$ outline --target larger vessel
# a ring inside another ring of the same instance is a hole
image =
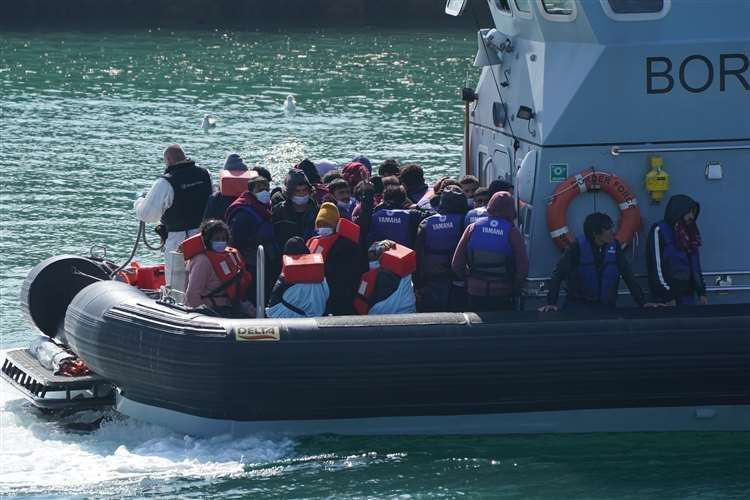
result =
[[[24,351],[11,351],[3,365],[3,376],[36,405],[49,408],[108,404],[107,383],[113,388],[117,411],[193,434],[269,431],[292,433],[402,434],[710,430],[750,430],[750,213],[745,192],[750,185],[749,55],[748,3],[656,0],[491,0],[494,29],[479,29],[476,64],[484,68],[476,90],[465,88],[466,134],[463,172],[477,174],[484,185],[499,177],[513,182],[532,267],[518,312],[335,317],[285,320],[215,318],[196,313],[134,287],[108,279],[113,268],[99,259],[68,256],[52,257],[32,270],[22,289],[22,301],[32,324],[43,334],[63,339],[99,376],[72,384],[44,372]],[[544,314],[534,311],[545,295],[545,283],[560,253],[555,242],[577,232],[584,214],[597,210],[622,215],[621,234],[637,273],[644,279],[645,263],[639,235],[662,216],[667,196],[686,192],[701,202],[705,273],[711,305],[691,308],[625,309],[583,317],[563,313]],[[449,0],[446,11],[460,14],[465,2]],[[562,211],[560,199],[572,203]]]

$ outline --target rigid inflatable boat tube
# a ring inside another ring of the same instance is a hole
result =
[[[736,305],[654,310],[628,309],[587,318],[563,313],[512,312],[508,313],[454,313],[332,317],[299,319],[226,319],[185,312],[158,304],[138,290],[118,282],[98,282],[83,289],[71,302],[65,321],[65,332],[71,346],[93,370],[117,385],[122,397],[129,401],[203,418],[239,422],[255,422],[456,415],[474,415],[617,408],[658,408],[703,405],[750,405],[750,313],[745,305]]]

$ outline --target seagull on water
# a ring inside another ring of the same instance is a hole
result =
[[[206,114],[203,118],[201,125],[201,127],[204,131],[208,133],[209,129],[215,128],[216,124],[216,119],[210,115]]]
[[[293,95],[289,94],[286,99],[283,106],[284,110],[284,112],[288,115],[294,115],[296,111],[296,102]]]

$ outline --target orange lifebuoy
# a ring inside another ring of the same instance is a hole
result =
[[[618,205],[621,215],[619,222],[619,228],[615,237],[624,247],[631,243],[641,224],[640,212],[636,198],[627,185],[617,176],[608,172],[598,171],[593,168],[570,177],[557,187],[547,207],[547,223],[550,234],[556,246],[562,250],[566,248],[574,239],[567,225],[566,218],[567,210],[572,200],[580,193],[602,191],[608,194]]]

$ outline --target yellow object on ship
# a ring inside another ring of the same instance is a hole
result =
[[[669,190],[669,175],[663,168],[663,158],[660,156],[652,156],[650,159],[650,169],[645,178],[645,187],[654,202],[658,203],[664,198],[664,194]]]

